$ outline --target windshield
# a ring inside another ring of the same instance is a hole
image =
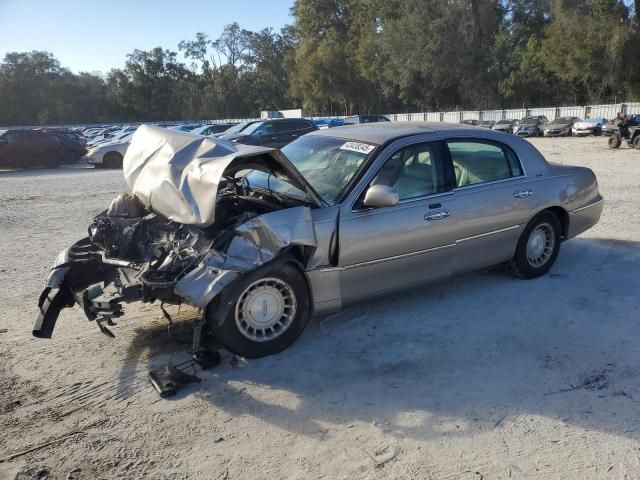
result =
[[[257,122],[243,122],[231,127],[223,132],[226,134],[231,133],[237,133],[242,131],[246,128],[252,124]]]
[[[519,121],[521,122],[518,123],[524,124],[537,123],[538,121],[538,117],[526,117]]]
[[[242,131],[243,134],[250,135],[253,133],[265,123],[263,122],[256,122],[249,125],[244,129]],[[226,131],[225,134],[230,132]]]
[[[297,140],[284,147],[282,151],[318,194],[330,205],[334,205],[374,149],[375,145],[330,137],[318,136],[306,136]]]
[[[501,120],[497,123],[500,124],[512,124],[513,122],[513,120]]]
[[[552,123],[555,124],[564,124],[571,123],[572,121],[572,117],[561,117],[554,119]]]

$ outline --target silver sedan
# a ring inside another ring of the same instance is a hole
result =
[[[239,145],[194,135],[143,126],[135,134],[124,162],[124,174],[132,192],[118,196],[108,210],[97,216],[90,228],[90,235],[59,255],[39,302],[40,312],[33,335],[49,338],[61,309],[78,303],[103,332],[110,334],[111,319],[123,315],[123,304],[134,301],[155,301],[190,304],[202,309],[194,340],[195,347],[204,328],[229,350],[249,358],[281,352],[299,337],[312,315],[334,313],[347,304],[418,284],[504,263],[518,276],[528,280],[548,273],[563,243],[598,223],[604,203],[592,170],[548,163],[530,142],[515,136],[476,127],[418,123],[378,123],[319,130],[299,138],[281,150]]]

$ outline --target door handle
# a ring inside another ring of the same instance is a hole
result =
[[[524,190],[519,190],[513,193],[513,197],[518,198],[525,198],[529,197],[533,195],[533,193],[531,190],[527,189],[522,189]]]
[[[447,211],[440,211],[436,212],[427,214],[424,215],[424,219],[428,221],[438,220],[446,218],[450,216],[450,213]]]

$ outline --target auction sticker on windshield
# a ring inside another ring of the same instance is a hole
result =
[[[376,146],[364,143],[356,142],[347,142],[340,147],[341,150],[347,150],[365,154],[369,154]]]

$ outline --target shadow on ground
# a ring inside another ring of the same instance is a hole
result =
[[[575,239],[563,245],[558,261],[546,277],[525,282],[498,271],[468,275],[442,283],[427,285],[348,308],[339,314],[314,321],[293,348],[272,357],[235,363],[227,360],[215,370],[201,374],[203,383],[186,389],[180,397],[198,393],[231,416],[250,415],[296,434],[311,436],[331,425],[345,427],[356,422],[374,423],[388,434],[422,439],[447,434],[465,434],[497,428],[514,416],[541,415],[579,426],[637,438],[639,429],[640,393],[637,380],[640,373],[640,243],[614,240]],[[151,352],[163,353],[166,343],[147,344]],[[135,350],[142,339],[137,337],[131,345],[132,362],[136,362]],[[163,362],[167,354],[152,359],[154,366]]]

